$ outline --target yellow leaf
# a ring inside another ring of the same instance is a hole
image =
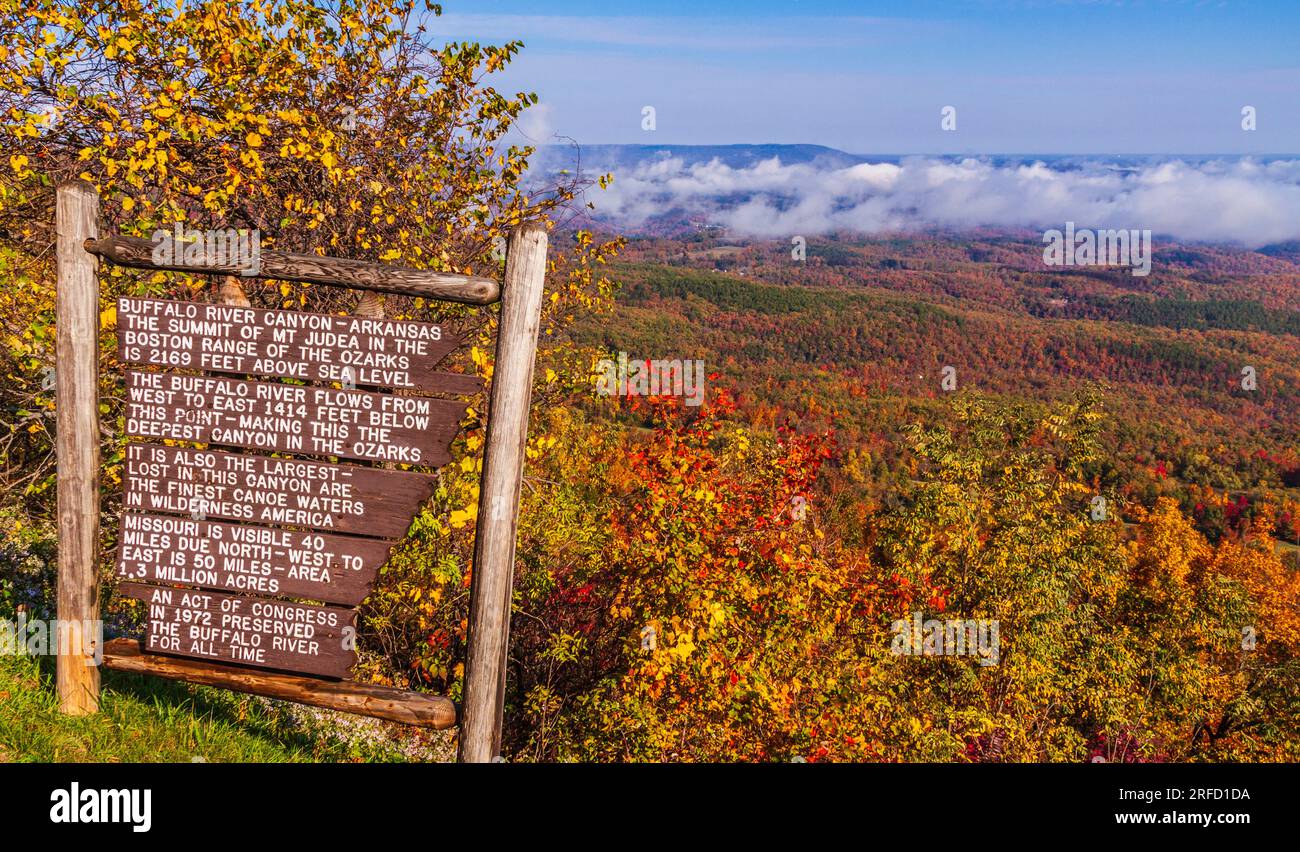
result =
[[[258,133],[254,132],[247,133],[246,140],[247,144],[251,147],[260,147],[262,143],[262,138]]]
[[[457,528],[461,528],[476,517],[477,513],[477,505],[471,504],[468,511],[464,510],[454,510],[450,513],[449,522],[452,527]]]
[[[110,307],[100,313],[100,320],[101,328],[108,328],[115,325],[116,321],[116,307]]]

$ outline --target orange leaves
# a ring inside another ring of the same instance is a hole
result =
[[[1250,540],[1246,542],[1224,539],[1215,550],[1211,570],[1240,583],[1247,591],[1255,607],[1255,617],[1250,627],[1257,633],[1261,651],[1282,659],[1300,657],[1300,574],[1284,565],[1276,548],[1271,510],[1261,512],[1251,530]]]
[[[1203,569],[1210,556],[1210,548],[1171,498],[1161,498],[1152,510],[1135,509],[1135,514],[1140,524],[1139,540],[1129,546],[1131,562],[1136,574],[1135,579],[1137,583],[1153,588],[1167,584],[1176,589],[1186,589],[1189,575],[1195,570]]]

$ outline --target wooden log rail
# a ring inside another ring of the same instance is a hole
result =
[[[457,707],[450,698],[348,681],[329,681],[311,677],[257,670],[233,665],[142,653],[138,640],[116,639],[105,643],[102,666],[111,670],[148,675],[270,697],[313,706],[417,726],[438,729],[455,727],[457,720]]]
[[[500,298],[500,284],[491,278],[413,269],[363,261],[284,252],[275,250],[261,250],[259,274],[247,277],[327,284],[377,292],[478,305],[492,304]],[[242,272],[241,268],[229,262],[229,258],[205,252],[192,263],[160,263],[153,260],[154,242],[140,238],[115,236],[85,240],[84,251],[123,266],[204,274],[236,275]],[[195,246],[185,248],[186,254],[199,249]]]

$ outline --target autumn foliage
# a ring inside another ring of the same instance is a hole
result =
[[[1072,388],[1105,369],[1162,387],[1228,376],[1195,346],[1106,329],[1056,338],[998,311],[1050,296],[1052,282],[991,288],[991,272],[895,268],[898,288],[937,289],[947,302],[914,302],[846,286],[829,260],[858,261],[839,246],[798,274],[782,266],[770,286],[682,269],[674,246],[642,248],[647,264],[623,270],[639,303],[613,312],[607,263],[624,242],[554,228],[521,512],[508,677],[505,748],[508,760],[762,761],[1300,760],[1300,575],[1284,563],[1279,544],[1300,534],[1300,505],[1292,495],[1250,501],[1221,483],[1283,487],[1300,467],[1294,446],[1247,452],[1246,438],[1213,448],[1186,441],[1161,454],[1141,397]],[[41,377],[52,364],[52,187],[77,176],[100,189],[104,230],[146,236],[159,226],[259,228],[270,246],[433,269],[494,274],[493,240],[524,219],[556,220],[579,188],[570,182],[541,193],[523,183],[532,150],[507,142],[509,129],[536,96],[498,91],[491,83],[520,45],[429,44],[418,25],[434,9],[405,0],[243,0],[235,2],[0,0],[0,469],[0,530],[42,552],[52,547],[52,389]],[[476,399],[434,495],[384,569],[362,612],[359,678],[460,697],[486,407]],[[592,364],[610,348],[680,351],[687,314],[707,330],[729,372],[710,376],[706,402],[596,395]],[[209,299],[212,282],[200,276],[112,269],[103,272],[104,529],[116,530],[122,394],[112,348],[112,297],[122,293]],[[895,655],[895,623],[913,618],[998,624],[996,664],[971,654]],[[388,315],[438,320],[467,339],[456,368],[491,379],[494,312],[390,298]],[[247,293],[256,306],[353,311],[356,297],[282,281]],[[945,395],[919,384],[952,352],[987,368],[988,392]],[[1084,320],[1124,315],[1160,322],[1124,301],[1079,301]],[[1038,394],[1022,376],[1050,364],[1059,370]],[[969,317],[951,307],[952,293],[991,309]],[[965,264],[946,243],[931,260]]]
[[[956,400],[951,426],[912,432],[917,481],[895,504],[867,514],[864,547],[853,548],[825,525],[825,495],[842,459],[830,433],[757,432],[733,420],[731,395],[722,391],[695,411],[668,400],[621,401],[618,414],[645,424],[631,429],[563,407],[542,409],[530,459],[512,639],[508,748],[516,760],[746,760],[1129,761],[1294,759],[1298,714],[1294,620],[1300,592],[1260,527],[1250,538],[1210,544],[1171,500],[1133,511],[1135,526],[1091,518],[1085,476],[1102,452],[1096,438],[1105,416],[1089,393],[1057,408],[1006,407],[976,398]],[[995,618],[1000,625],[1000,660],[985,666],[972,656],[895,656],[890,625],[916,612],[925,618]],[[463,602],[443,608],[429,639],[438,687],[456,690],[460,672],[446,669],[463,639]],[[434,582],[439,601],[463,597],[464,577],[456,574]],[[1244,648],[1244,627],[1253,627],[1258,644]]]

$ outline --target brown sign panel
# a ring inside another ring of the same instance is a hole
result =
[[[458,401],[215,377],[127,371],[126,434],[137,437],[191,441],[272,451],[332,456],[437,467],[451,461],[448,449],[467,406]]]
[[[274,669],[278,669],[345,679],[355,661],[355,610],[329,607],[125,582],[118,587],[121,594],[145,602],[147,618],[145,646],[147,651]]]
[[[118,301],[117,318],[118,356],[122,362],[245,375],[254,375],[434,392],[473,393],[482,386],[477,377],[436,371],[435,366],[461,342],[430,323],[343,316],[296,311],[270,310],[185,301],[121,297]]]
[[[419,506],[432,495],[437,479],[431,475],[275,457],[134,443],[127,444],[123,474],[124,490],[123,505],[126,510],[183,514],[202,521],[208,517],[265,525],[301,527],[324,531],[353,533],[384,538],[399,538],[405,534]]]
[[[208,589],[257,595],[297,597],[355,606],[365,598],[380,566],[387,560],[392,544],[382,540],[197,520],[186,518],[125,512],[122,519],[117,556],[117,576],[124,580],[187,585]]]

